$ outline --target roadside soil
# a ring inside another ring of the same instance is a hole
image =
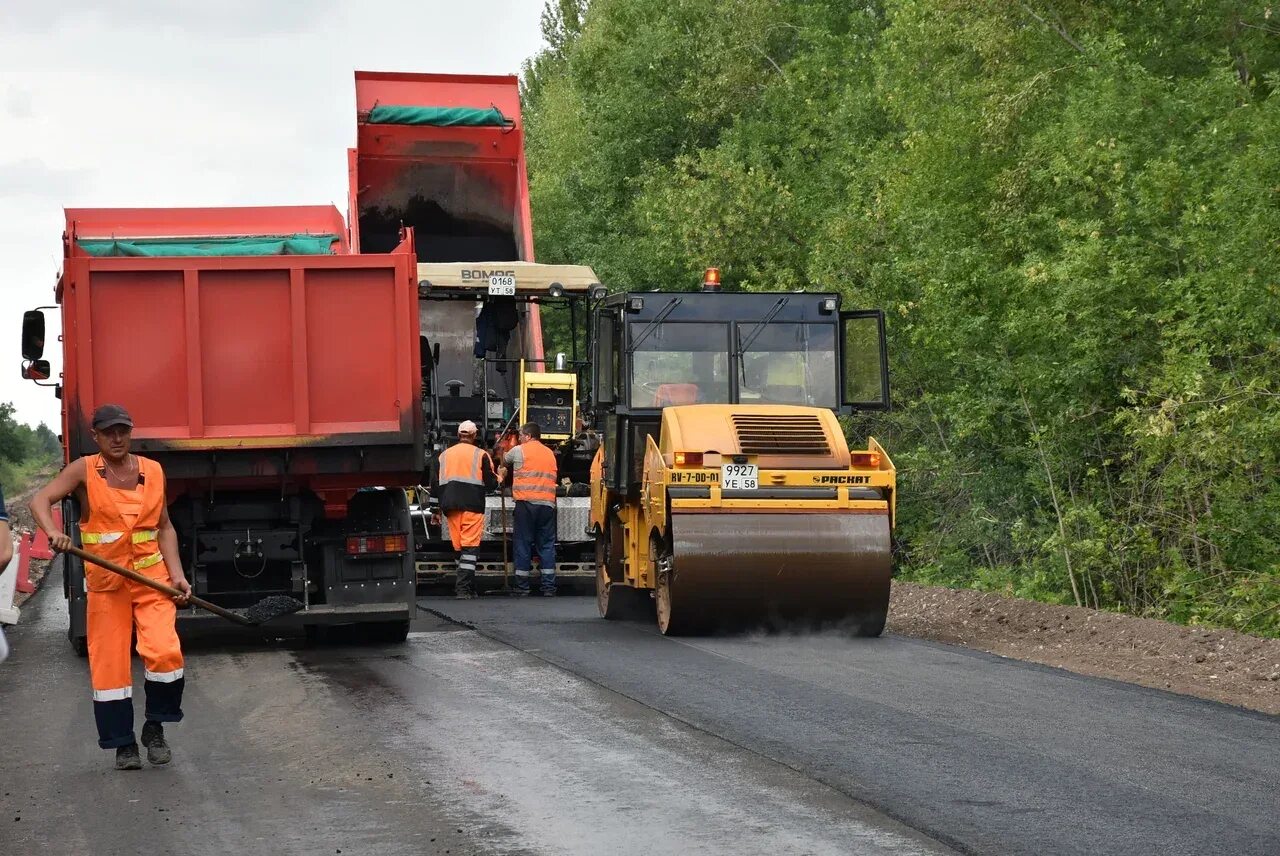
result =
[[[1079,674],[1113,679],[1208,699],[1276,715],[1280,713],[1280,639],[1261,638],[1229,630],[1185,626],[1157,620],[1077,607],[1058,606],[971,590],[962,590],[894,581],[888,625],[889,632],[973,648],[1003,656],[1062,668]]]

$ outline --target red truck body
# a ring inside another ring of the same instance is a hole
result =
[[[434,332],[422,320],[433,315],[418,278],[418,262],[495,262],[533,259],[517,78],[357,72],[357,146],[349,151],[350,222],[331,206],[67,210],[63,270],[56,290],[63,321],[63,440],[67,461],[96,451],[89,422],[96,406],[120,403],[133,415],[135,450],[161,462],[167,475],[169,511],[195,592],[223,606],[240,607],[275,593],[297,596],[307,607],[285,621],[312,629],[330,623],[375,622],[392,638],[403,638],[415,609],[414,542],[405,486],[423,484],[431,426],[424,424],[424,353],[447,332],[469,353],[476,321],[473,309],[437,318]],[[70,638],[84,649],[84,590],[79,560],[68,560],[64,587],[71,604]],[[24,370],[40,379],[43,318],[24,322]],[[522,358],[541,358],[541,331],[535,306],[521,318]],[[62,508],[68,534],[78,536],[79,508],[69,499]],[[403,113],[373,122],[368,114],[379,105],[396,105]],[[481,116],[481,122],[448,122],[456,107]],[[182,611],[184,622],[201,617],[195,610]],[[446,120],[419,122],[423,111]]]
[[[224,488],[278,485],[282,479],[322,492],[378,485],[415,483],[422,459],[421,391],[415,263],[411,239],[389,254],[137,257],[93,257],[78,242],[90,239],[204,238],[255,235],[335,234],[337,250],[346,250],[345,227],[333,207],[251,209],[68,209],[66,255],[59,291],[64,323],[64,434],[69,459],[94,451],[87,418],[103,402],[124,402],[135,420],[135,449],[164,463],[175,492],[199,488],[216,477]],[[214,474],[208,458],[221,452],[222,464]],[[287,469],[280,450],[292,452]]]

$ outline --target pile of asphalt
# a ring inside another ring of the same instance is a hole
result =
[[[265,598],[247,609],[236,611],[254,624],[261,624],[293,613],[304,609],[304,604],[296,599],[288,596],[278,595]]]

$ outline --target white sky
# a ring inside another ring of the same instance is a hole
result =
[[[346,148],[355,141],[354,70],[513,74],[540,46],[539,18],[544,0],[197,0],[0,0],[0,402],[12,401],[22,422],[45,422],[59,432],[59,406],[51,391],[19,378],[21,311],[52,302],[52,287],[60,265],[64,207],[190,206],[333,203],[346,212]],[[56,346],[45,351],[60,369]],[[53,338],[57,313],[47,313]]]

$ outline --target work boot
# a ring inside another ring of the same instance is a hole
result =
[[[509,593],[511,597],[515,597],[519,598],[528,597],[530,592],[527,588],[523,589],[516,587],[511,589]]]
[[[471,591],[466,591],[464,590],[455,592],[455,599],[464,600],[472,599],[476,598],[476,594]]]
[[[118,747],[116,751],[115,766],[117,770],[140,770],[142,765],[137,742],[122,747]]]
[[[158,722],[147,721],[144,725],[141,735],[141,741],[147,748],[147,754],[149,763],[156,766],[168,764],[171,760],[172,754],[170,748],[165,740],[162,724]],[[135,756],[137,751],[135,746]]]
[[[541,597],[556,597],[556,589],[546,589],[541,591]]]

